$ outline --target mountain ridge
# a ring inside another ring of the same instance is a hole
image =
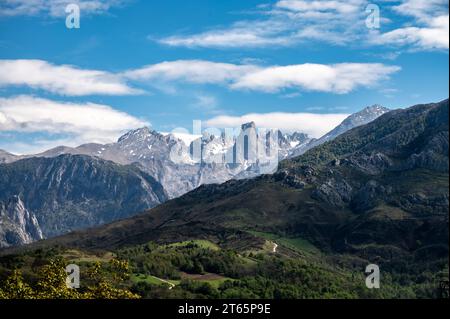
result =
[[[9,164],[0,165],[0,202],[8,203],[13,198],[18,197],[28,212],[36,217],[44,237],[52,237],[76,229],[89,227],[124,218],[147,208],[153,207],[167,200],[167,196],[162,186],[152,177],[133,166],[123,166],[97,158],[81,155],[62,155],[52,158],[33,158],[25,159]]]

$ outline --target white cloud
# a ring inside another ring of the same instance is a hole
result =
[[[422,27],[406,27],[397,29],[381,34],[373,39],[373,42],[379,44],[391,44],[401,46],[409,45],[417,49],[431,50],[434,49],[441,49],[448,50],[449,46],[449,15],[444,15],[429,19],[426,26]]]
[[[286,29],[286,23],[281,21],[271,20],[266,20],[262,21],[241,21],[234,24],[229,28],[223,29],[219,29],[192,35],[178,35],[165,38],[159,40],[160,43],[171,46],[181,46],[193,48],[193,47],[218,48],[254,47],[263,47],[273,45],[284,46],[288,46],[291,41],[290,37],[281,35]]]
[[[66,138],[60,138],[50,139],[44,143],[46,148],[50,145],[55,146],[60,145],[64,142],[68,146],[76,146],[83,143],[107,143],[115,141],[118,137],[129,130],[149,125],[149,123],[123,112],[116,110],[109,106],[90,103],[84,104],[61,102],[29,96],[17,96],[9,98],[0,98],[0,132],[6,132],[11,131],[23,133],[40,133],[44,132],[52,135],[69,136]]]
[[[124,77],[135,80],[151,80],[176,81],[183,81],[193,83],[197,83],[218,84],[230,82],[251,71],[257,69],[257,67],[250,65],[239,65],[224,63],[220,63],[201,60],[179,60],[177,61],[164,62],[152,65],[145,66],[141,68],[123,73]]]
[[[417,18],[422,21],[426,21],[433,17],[444,15],[448,12],[448,0],[403,0],[401,4],[395,6],[394,5],[392,9],[399,14],[408,16],[412,16]]]
[[[218,116],[208,120],[206,123],[208,127],[225,128],[234,128],[246,123],[254,121],[258,128],[277,129],[287,132],[292,132],[297,131],[306,133],[313,137],[319,138],[340,124],[344,119],[348,117],[348,114],[324,114],[302,113],[284,113],[278,112],[276,113],[258,113],[248,114],[241,116]]]
[[[252,90],[266,92],[277,92],[281,90],[291,88],[310,91],[328,92],[341,94],[349,92],[359,87],[370,87],[387,78],[393,73],[401,69],[396,66],[387,66],[383,64],[347,63],[329,65],[319,64],[304,64],[284,66],[271,66],[267,67],[252,65],[239,65],[196,60],[179,60],[172,62],[165,62],[125,72],[124,76],[131,79],[145,81],[179,81],[193,83],[225,85],[233,89]]]
[[[415,20],[407,22],[404,26],[379,34],[373,34],[373,37],[369,38],[369,42],[373,44],[390,45],[409,47],[416,50],[448,50],[449,46],[449,21],[448,0],[403,0],[401,4],[393,6],[392,10],[398,14],[408,17],[411,17]]]
[[[137,94],[141,92],[130,87],[118,76],[107,72],[95,70],[82,69],[68,65],[56,65],[40,60],[0,60],[0,87],[9,86],[28,86],[37,89],[42,89],[56,94],[63,95],[77,96],[98,94],[107,95],[122,95]]]
[[[347,93],[358,87],[369,87],[386,78],[400,69],[395,66],[388,66],[381,64],[369,64],[347,63],[330,65],[316,64],[305,64],[282,66],[261,66],[249,64],[235,64],[214,62],[202,60],[181,60],[159,63],[120,73],[112,73],[104,71],[83,69],[68,65],[56,65],[40,60],[0,60],[0,87],[15,86],[25,86],[50,92],[56,94],[68,96],[103,95],[123,95],[140,94],[144,91],[130,87],[127,83],[132,81],[146,83],[158,89],[164,89],[169,93],[174,91],[173,84],[179,82],[198,84],[209,84],[222,85],[234,89],[256,90],[266,92],[276,92],[283,89],[291,88],[315,91],[339,93]]]
[[[65,9],[68,4],[79,4],[81,14],[92,15],[96,15],[106,13],[113,7],[117,7],[122,5],[129,0],[3,0],[0,4],[0,16],[28,16],[47,15],[53,17],[61,17],[66,16]]]
[[[332,92],[340,94],[349,92],[360,86],[366,87],[370,87],[382,80],[386,79],[391,74],[401,69],[396,66],[388,66],[381,64],[345,63],[343,64],[326,65],[320,64],[309,64],[295,65],[280,67],[270,67],[263,70],[248,74],[233,84],[232,88],[247,89],[274,92],[287,88],[298,88],[310,91]]]
[[[357,12],[365,1],[355,0],[351,0],[341,1],[337,0],[327,1],[318,1],[290,0],[282,0],[277,2],[275,6],[279,8],[286,9],[296,12],[308,13],[331,12],[337,12],[346,14],[349,13],[353,13]]]

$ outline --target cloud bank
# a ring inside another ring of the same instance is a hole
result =
[[[96,94],[101,95],[123,95],[138,94],[141,92],[130,87],[118,76],[108,72],[95,70],[83,69],[68,65],[55,65],[43,60],[0,60],[0,87],[11,86],[27,86],[36,89],[45,90],[58,95],[77,96],[92,95]]]
[[[91,103],[73,103],[61,102],[30,96],[17,96],[8,98],[0,98],[0,132],[36,133],[45,132],[53,136],[60,136],[46,141],[38,140],[29,145],[29,152],[36,149],[34,144],[38,144],[41,150],[60,145],[75,146],[85,143],[106,143],[113,142],[124,133],[132,129],[151,125],[147,122],[120,111],[116,110],[109,106]],[[11,151],[21,152],[16,149],[7,149]]]
[[[119,73],[112,73],[98,70],[82,69],[68,65],[56,65],[40,60],[0,60],[0,87],[17,86],[23,86],[46,91],[57,95],[72,96],[101,95],[131,95],[140,94],[144,91],[131,87],[129,83],[140,84],[144,83],[155,86],[162,83],[174,83],[211,84],[224,86],[234,90],[249,90],[270,93],[275,93],[287,89],[293,89],[341,94],[348,93],[360,87],[371,87],[383,80],[387,79],[401,68],[393,66],[375,63],[312,64],[308,63],[284,66],[263,66],[247,64],[242,65],[201,60],[182,60],[158,63]]]

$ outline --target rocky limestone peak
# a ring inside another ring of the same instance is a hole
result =
[[[152,130],[148,127],[144,127],[142,128],[136,129],[128,132],[122,136],[118,139],[118,143],[123,143],[131,140],[132,141],[144,141],[147,139],[152,137],[163,138],[163,135],[153,130]]]
[[[375,105],[369,106],[358,112],[348,117],[342,124],[347,125],[361,125],[366,124],[374,120],[380,116],[390,111],[389,109],[382,106],[378,104],[373,104]]]
[[[290,135],[289,134],[289,139],[291,142],[295,142],[296,141],[302,143],[308,140],[309,138],[308,134],[300,132],[295,132]]]
[[[252,122],[242,124],[241,127],[242,131],[245,131],[249,129],[256,129],[256,125],[255,122],[252,121]]]

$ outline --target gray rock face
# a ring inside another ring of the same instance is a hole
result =
[[[24,204],[18,196],[13,196],[11,199],[5,202],[0,202],[0,248],[19,245],[27,244],[44,238],[37,219],[35,215],[26,209]]]
[[[393,161],[389,157],[384,154],[380,152],[373,152],[370,154],[365,154],[363,153],[359,154],[355,154],[351,156],[347,159],[345,159],[345,163],[350,165],[355,168],[367,174],[374,175],[379,174],[393,166]]]
[[[344,207],[345,204],[349,203],[352,197],[352,188],[346,181],[342,179],[337,181],[333,177],[325,183],[319,186],[312,192],[311,197],[321,201],[326,202],[332,206],[337,207]]]
[[[407,166],[410,168],[426,168],[438,170],[443,171],[447,171],[449,166],[448,157],[443,155],[449,153],[449,136],[443,132],[440,132],[430,140],[424,149],[418,152],[411,155],[408,159]]]
[[[56,236],[71,231],[103,224],[128,217],[167,201],[167,196],[162,187],[154,178],[133,166],[123,166],[97,158],[77,155],[63,155],[53,158],[33,158],[21,160],[13,163],[0,165],[0,203],[4,203],[2,216],[6,216],[0,226],[0,241],[12,244],[21,244],[38,239]]]
[[[371,180],[358,190],[352,199],[351,205],[355,212],[361,213],[368,211],[373,208],[377,206],[382,200],[392,193],[392,187],[380,185],[378,182]]]

